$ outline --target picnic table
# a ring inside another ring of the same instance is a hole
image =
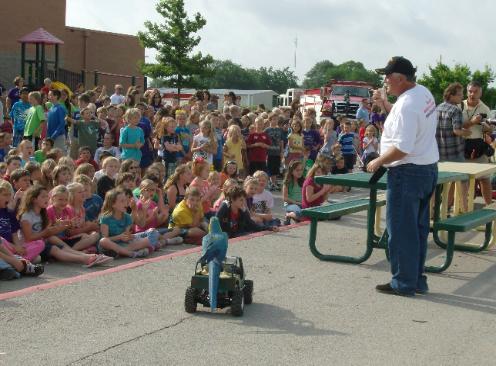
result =
[[[467,174],[469,177],[469,182],[467,204],[467,212],[473,211],[474,207],[475,183],[476,179],[494,174],[496,171],[496,164],[489,164],[465,162],[441,162],[437,164],[439,172],[454,172]],[[461,212],[462,191],[458,180],[456,183],[456,195],[454,211],[456,213]]]
[[[374,248],[387,249],[387,230],[380,235],[375,232],[376,224],[376,213],[378,206],[384,205],[384,201],[378,201],[378,190],[387,190],[387,172],[376,184],[369,184],[371,173],[360,172],[337,175],[328,175],[315,177],[316,184],[326,184],[369,189],[369,200],[358,200],[341,203],[334,205],[322,206],[315,208],[303,210],[303,214],[311,218],[309,241],[310,249],[313,255],[322,260],[329,261],[333,261],[358,264],[367,260],[371,255]],[[317,223],[319,219],[339,217],[351,213],[358,212],[361,210],[367,210],[367,230],[366,249],[364,254],[358,257],[330,254],[323,254],[316,248]],[[440,219],[441,206],[443,201],[442,197],[443,187],[447,188],[451,182],[457,182],[470,179],[468,175],[463,173],[440,171],[438,174],[437,186],[435,191],[434,212],[433,218],[434,222]],[[447,268],[451,262],[451,258],[447,258],[445,264],[440,267],[426,267],[426,271],[439,272]]]

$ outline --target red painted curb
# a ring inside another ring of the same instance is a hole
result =
[[[58,280],[48,283],[37,285],[14,291],[4,293],[0,293],[0,301],[22,296],[45,290],[54,288],[106,275],[140,267],[150,263],[155,263],[178,257],[202,251],[200,246],[161,256],[144,259],[103,270]],[[230,239],[229,244],[243,241],[262,236],[275,233],[271,231],[263,231],[236,238]],[[308,222],[302,222],[296,224],[280,227],[280,231],[286,231],[293,228],[308,225]]]

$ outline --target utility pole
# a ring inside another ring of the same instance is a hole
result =
[[[296,67],[297,53],[297,49],[298,41],[297,34],[294,40],[295,49],[294,52],[294,67],[296,71]]]

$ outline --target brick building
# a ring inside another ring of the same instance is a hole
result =
[[[64,42],[60,47],[59,56],[59,68],[81,75],[85,69],[85,84],[87,88],[94,87],[94,70],[101,72],[98,77],[98,84],[104,84],[111,89],[115,83],[121,83],[127,88],[132,82],[131,76],[135,77],[136,84],[143,85],[144,80],[137,66],[138,61],[143,61],[145,57],[145,50],[139,43],[138,38],[134,36],[66,26],[66,0],[24,0],[16,2],[8,1],[3,2],[0,6],[0,21],[2,25],[0,41],[0,82],[8,88],[12,87],[12,82],[15,76],[21,73],[21,46],[18,39],[41,27],[49,32]],[[54,59],[54,47],[47,47],[46,55],[47,59]],[[27,49],[27,58],[34,58],[35,48],[32,46]],[[122,75],[112,76],[106,74]]]

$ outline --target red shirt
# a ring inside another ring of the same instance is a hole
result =
[[[360,127],[359,132],[359,138],[362,143],[365,135],[366,129],[365,127],[364,127]]]
[[[264,132],[259,133],[255,132],[250,133],[246,141],[247,146],[248,150],[248,157],[249,161],[258,162],[265,162],[267,159],[267,148],[263,147],[250,147],[249,145],[256,143],[262,143],[266,144],[270,146],[271,145],[271,141],[268,135]]]
[[[309,177],[305,179],[305,180],[302,187],[302,209],[306,208],[315,207],[321,205],[324,201],[325,194],[319,197],[313,201],[308,201],[306,197],[306,187],[310,186],[314,188],[314,194],[319,192],[324,187],[315,183],[313,177]]]

